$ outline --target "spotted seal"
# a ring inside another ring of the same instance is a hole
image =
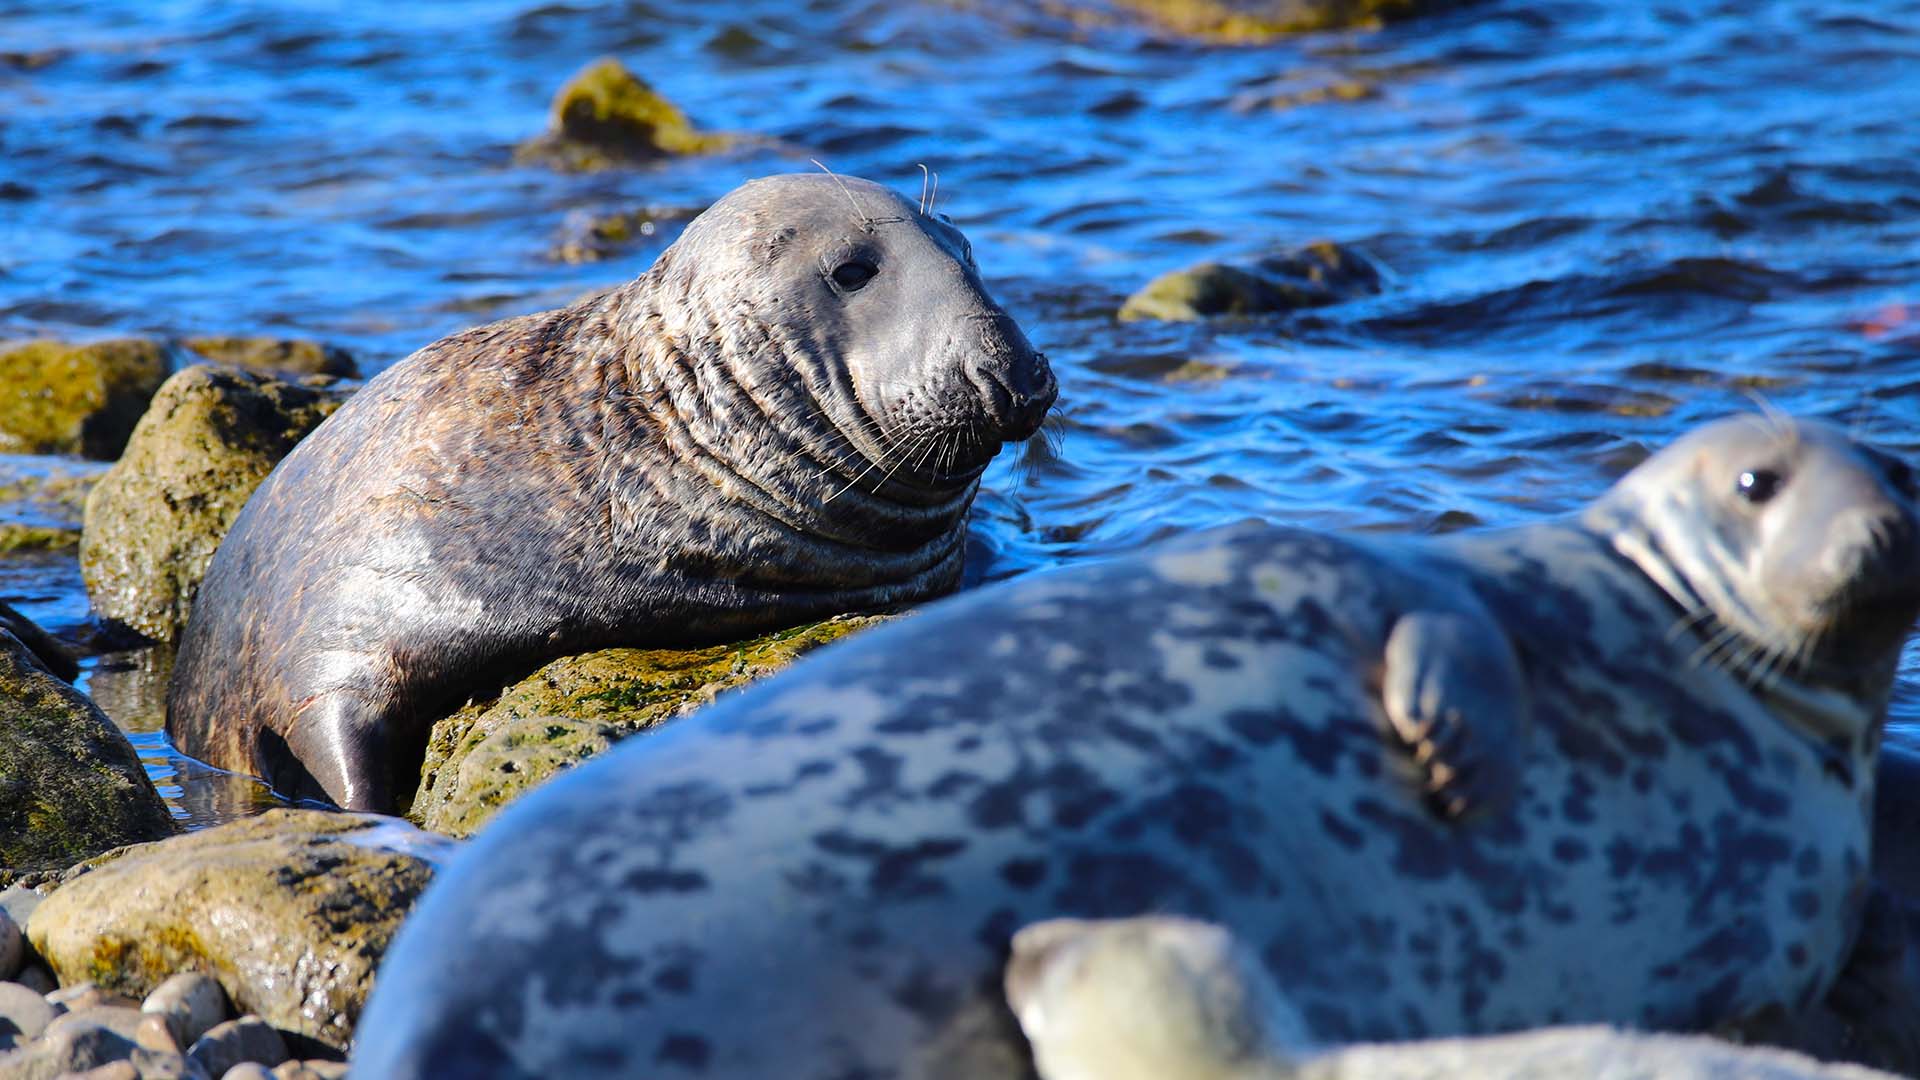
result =
[[[1892,1080],[1894,1074],[1856,1066],[1825,1064],[1791,1051],[1735,1045],[1708,1037],[1630,1033],[1603,1026],[1547,1028],[1513,1035],[1318,1048],[1305,1035],[1305,1024],[1251,953],[1221,926],[1179,917],[1151,916],[1116,920],[1052,920],[1028,926],[1015,935],[1005,980],[1007,999],[1032,1047],[1041,1080],[1477,1080],[1488,1077],[1525,1077],[1531,1080],[1589,1080],[1596,1077],[1644,1077],[1665,1080]]]
[[[1514,528],[1437,537],[1332,536],[1251,522],[1130,556],[1039,573],[941,602],[902,622],[827,649],[773,680],[609,753],[509,806],[426,898],[388,956],[359,1034],[356,1064],[379,1076],[570,1074],[941,1078],[973,1075],[978,1046],[1015,1046],[998,976],[1013,932],[1038,918],[1177,914],[1221,923],[1245,940],[1319,1042],[1487,1033],[1573,1021],[1681,1030],[1822,995],[1848,951],[1866,890],[1873,767],[1897,655],[1920,604],[1913,478],[1905,466],[1818,423],[1739,417],[1695,431],[1649,459],[1577,516]],[[1009,1023],[971,1026],[992,1001]]]
[[[982,471],[1004,442],[1033,434],[1057,393],[1048,364],[986,291],[962,233],[875,183],[809,173],[750,181],[701,214],[638,280],[560,309],[484,325],[427,346],[374,379],[291,453],[251,497],[211,563],[184,634],[169,696],[167,730],[181,750],[219,766],[266,777],[285,794],[326,798],[347,809],[387,811],[417,771],[428,725],[467,697],[558,656],[616,645],[703,645],[849,611],[916,601],[952,589],[961,575],[966,517]]]

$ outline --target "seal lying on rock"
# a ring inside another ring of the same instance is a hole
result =
[[[1317,1049],[1304,1036],[1305,1022],[1279,994],[1257,961],[1221,927],[1182,918],[1146,917],[1120,920],[1054,920],[1028,926],[1015,935],[1006,976],[1007,1001],[1019,1018],[1043,1080],[1478,1080],[1489,1077],[1524,1077],[1530,1080],[1590,1080],[1597,1077],[1643,1077],[1664,1080],[1892,1080],[1893,1074],[1852,1066],[1829,1066],[1789,1051],[1736,1046],[1706,1037],[1634,1034],[1603,1027],[1551,1028],[1515,1035]]]
[[[1000,995],[1000,971],[1013,931],[1037,918],[1177,914],[1220,922],[1248,943],[1318,1042],[1497,1032],[1572,1021],[1682,1030],[1820,997],[1848,952],[1866,889],[1872,777],[1895,661],[1920,603],[1913,479],[1906,467],[1818,424],[1738,418],[1696,431],[1647,461],[1576,518],[1442,538],[1337,537],[1261,525],[1234,526],[1131,557],[1033,575],[956,598],[836,646],[661,733],[627,743],[511,805],[430,891],[390,952],[358,1036],[358,1065],[374,1076],[624,1074],[694,1062],[710,1077],[963,1077],[977,1053],[1019,1046],[1011,1032],[964,1032]]]
[[[636,281],[561,309],[486,325],[429,345],[376,378],[301,443],[256,491],[212,560],[185,632],[169,696],[167,730],[182,751],[222,767],[265,777],[284,794],[327,798],[348,809],[391,810],[396,777],[411,785],[429,724],[464,699],[558,656],[616,645],[705,645],[848,611],[915,601],[950,590],[960,577],[966,518],[982,470],[1004,442],[1031,436],[1056,395],[1047,363],[985,291],[961,233],[876,184],[828,175],[790,175],[750,182],[710,208]]]

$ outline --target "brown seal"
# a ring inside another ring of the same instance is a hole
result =
[[[262,775],[284,794],[327,798],[348,809],[391,810],[395,781],[416,771],[428,724],[464,698],[557,656],[615,645],[696,644],[724,640],[842,612],[920,600],[950,590],[960,578],[966,518],[981,472],[1003,443],[1032,435],[1056,396],[1048,364],[985,290],[962,234],[880,186],[856,179],[807,173],[752,181],[714,204],[638,279],[565,308],[484,325],[427,346],[372,381],[287,457],[251,498],[212,562],[183,638],[168,705],[168,732],[180,750],[224,768]]]

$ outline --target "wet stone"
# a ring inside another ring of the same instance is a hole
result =
[[[23,935],[13,919],[4,909],[0,909],[0,980],[10,979],[18,972],[24,961],[25,951]]]
[[[139,1003],[123,995],[103,989],[92,982],[81,982],[57,990],[47,995],[47,999],[58,1011],[75,1012],[101,1007],[137,1007]]]
[[[169,977],[149,994],[141,1006],[143,1011],[161,1018],[169,1030],[176,1049],[190,1046],[210,1029],[229,1018],[229,1010],[225,992],[214,977],[198,972],[182,972]]]
[[[174,1026],[165,1015],[147,1012],[134,1033],[134,1039],[137,1045],[150,1050],[167,1053],[181,1053],[183,1044],[176,1036]]]
[[[249,1061],[235,1065],[223,1074],[222,1080],[274,1080],[275,1072],[267,1067],[256,1062]]]
[[[43,996],[28,987],[13,982],[0,982],[0,1050],[39,1037],[56,1015],[54,1008],[46,1002]]]
[[[205,1068],[210,1075],[225,1077],[232,1068],[245,1062],[257,1063],[270,1068],[287,1060],[289,1056],[283,1037],[277,1030],[258,1017],[249,1015],[217,1025],[194,1043],[187,1055]]]
[[[1341,245],[1323,242],[1279,253],[1245,264],[1206,262],[1157,277],[1128,299],[1117,314],[1122,321],[1137,320],[1189,321],[1220,317],[1254,317],[1324,306],[1380,292],[1382,275],[1366,255]]]
[[[67,1013],[55,1017],[47,1026],[45,1037],[52,1038],[67,1031],[88,1027],[102,1027],[134,1044],[138,1044],[137,1035],[146,1016],[136,1008],[118,1005],[92,1005],[77,1009],[70,1009]]]
[[[57,989],[57,980],[42,966],[36,963],[30,963],[14,976],[15,983],[26,987],[37,995],[43,996]]]

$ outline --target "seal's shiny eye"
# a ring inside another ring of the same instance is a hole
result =
[[[870,263],[858,260],[853,260],[840,265],[833,270],[832,275],[835,282],[841,289],[850,292],[860,289],[878,273],[877,268]]]
[[[1775,472],[1765,469],[1745,471],[1740,474],[1737,481],[1737,491],[1740,496],[1750,502],[1759,503],[1765,502],[1776,494],[1781,484],[1781,477]]]

